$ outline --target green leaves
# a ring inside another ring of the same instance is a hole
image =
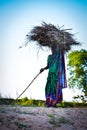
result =
[[[80,51],[74,51],[72,52],[68,55],[69,61],[68,65],[73,67],[76,66],[80,65],[81,66],[85,67],[86,66],[87,68],[87,51],[86,50],[82,50]]]
[[[86,96],[87,92],[87,50],[83,50],[83,49],[79,51],[74,51],[70,53],[69,53],[68,57],[69,59],[68,63],[69,77],[68,82],[69,80],[69,86],[70,88],[77,87],[83,91]]]

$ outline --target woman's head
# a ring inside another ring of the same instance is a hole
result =
[[[57,50],[57,45],[55,44],[54,43],[51,47],[52,54],[53,52],[54,54]]]

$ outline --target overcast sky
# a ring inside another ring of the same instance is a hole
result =
[[[19,45],[20,46],[24,44],[26,34],[31,30],[34,26],[41,25],[42,21],[44,21],[47,23],[51,23],[55,25],[64,26],[63,28],[72,28],[72,33],[74,33],[77,40],[83,44],[79,47],[74,47],[73,50],[83,49],[87,49],[87,0],[0,0],[0,54],[0,93],[4,96],[15,98],[24,90],[31,81],[37,74],[42,67],[46,66],[47,61],[47,57],[50,53],[50,50],[44,51],[40,50],[39,51],[38,45],[37,47],[34,42],[32,42],[26,47],[21,48],[23,49],[19,49]],[[46,71],[41,74],[24,94],[22,97],[26,96],[37,99],[45,99],[45,90],[44,92],[47,76],[48,71]],[[78,93],[70,91],[68,88],[63,90],[64,94],[64,100],[71,100],[73,95]]]

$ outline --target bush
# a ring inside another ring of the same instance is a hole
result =
[[[28,97],[25,97],[20,100],[23,102],[24,102],[28,101]]]

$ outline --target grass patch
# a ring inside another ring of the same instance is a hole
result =
[[[83,103],[75,102],[63,102],[58,104],[57,103],[57,107],[67,108],[80,107],[87,107],[87,103]]]
[[[15,123],[15,124],[18,128],[23,129],[21,128],[26,128],[27,126],[27,125],[22,123],[16,122]]]
[[[3,122],[3,120],[4,119],[0,118],[0,122]]]
[[[0,108],[0,113],[6,113],[6,111],[2,108]]]
[[[17,110],[18,111],[15,110],[16,113],[22,114],[26,114],[33,115],[33,113],[32,112],[28,112]]]
[[[65,117],[62,116],[58,119],[59,123],[64,124],[72,125],[73,124],[70,120],[65,118]]]
[[[6,98],[0,98],[0,105],[9,105],[14,101],[16,101],[14,99]]]
[[[58,122],[57,121],[54,115],[53,114],[49,114],[46,116],[50,117],[50,119],[49,123],[57,127],[61,127],[61,124]]]
[[[44,107],[45,105],[45,101],[41,100],[36,100],[32,99],[22,98],[23,99],[19,99],[15,104],[17,105],[26,106],[39,107]]]
[[[62,116],[59,118],[55,117],[53,114],[49,114],[46,116],[50,117],[50,119],[49,123],[57,127],[61,127],[62,123],[63,124],[73,125],[73,121],[72,123],[69,119],[66,119],[66,118]]]
[[[0,98],[0,105],[15,105],[26,106],[39,107],[45,107],[45,101],[41,100],[35,100],[30,98],[29,100],[27,97],[23,97],[25,98],[18,99],[18,100],[6,98]],[[57,107],[67,108],[74,107],[87,107],[87,103],[86,102],[82,103],[76,102],[64,102],[57,104]]]

